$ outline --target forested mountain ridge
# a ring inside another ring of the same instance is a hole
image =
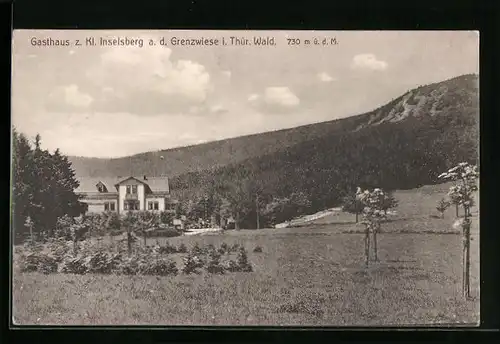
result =
[[[268,195],[288,196],[293,192],[302,192],[308,195],[315,210],[337,205],[345,194],[353,191],[356,186],[369,187],[381,187],[387,189],[408,189],[439,182],[437,175],[463,161],[477,164],[479,148],[479,112],[478,79],[476,75],[467,75],[437,84],[423,87],[411,91],[374,112],[356,117],[350,124],[357,126],[352,131],[337,131],[298,143],[290,147],[280,149],[273,153],[251,158],[215,169],[188,173],[171,179],[172,188],[177,195],[186,198],[205,191],[203,187],[234,181],[255,180]]]
[[[248,159],[276,153],[302,143],[309,142],[334,135],[342,135],[376,125],[401,122],[412,118],[437,117],[446,116],[453,122],[453,114],[467,112],[472,116],[478,116],[478,75],[471,74],[458,77],[438,83],[422,86],[408,92],[402,96],[371,112],[351,117],[287,129],[245,136],[202,144],[139,154],[127,157],[108,159],[81,157],[69,157],[77,176],[122,176],[129,175],[131,171],[136,174],[177,176],[186,173],[218,168],[224,166],[241,162]]]
[[[113,158],[108,159],[70,156],[69,158],[72,163],[78,176],[88,176],[92,177],[101,176],[119,176],[129,175],[131,170],[138,175],[164,175],[171,176],[223,166],[242,161],[246,159],[271,153],[290,146],[335,132],[341,132],[353,130],[359,126],[364,119],[364,115],[349,117],[349,118],[262,133],[232,138],[195,145],[138,154],[129,157]],[[165,159],[160,159],[161,155]]]
[[[477,163],[479,147],[479,103],[477,75],[466,75],[415,89],[371,112],[344,119],[187,147],[172,149],[160,152],[165,160],[159,160],[157,153],[146,153],[127,158],[107,160],[86,158],[73,163],[77,175],[127,175],[130,170],[129,158],[136,174],[168,174],[172,191],[177,197],[188,198],[204,192],[213,185],[251,180],[256,181],[267,195],[286,196],[293,192],[303,192],[310,198],[314,209],[337,205],[343,196],[357,186],[372,187],[382,187],[388,189],[407,189],[438,182],[436,175],[462,161]]]

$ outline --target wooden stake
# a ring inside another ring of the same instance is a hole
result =
[[[260,229],[260,225],[259,212],[259,196],[260,195],[256,194],[256,219],[257,229]]]
[[[378,258],[377,241],[377,232],[378,228],[375,228],[373,232],[374,244],[374,253],[375,257],[374,261],[378,262]]]
[[[365,262],[367,268],[369,265],[369,253],[370,243],[369,232],[369,228],[367,225],[365,235],[365,253],[366,260]]]

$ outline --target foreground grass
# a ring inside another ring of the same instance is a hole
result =
[[[223,241],[231,245],[237,242],[247,248],[254,273],[229,273],[225,275],[180,275],[173,277],[93,275],[82,276],[58,274],[51,275],[14,273],[13,316],[17,324],[62,324],[115,325],[136,324],[159,325],[316,325],[326,326],[405,325],[476,324],[479,320],[478,251],[476,239],[472,252],[473,294],[477,299],[470,301],[463,300],[461,292],[461,239],[459,235],[429,234],[383,234],[379,236],[379,257],[382,261],[365,270],[363,264],[363,236],[358,234],[337,234],[333,227],[325,226],[318,230],[307,228],[296,228],[277,231],[245,231],[194,237],[178,237],[167,240],[173,244],[185,243],[189,247],[195,243],[219,245]],[[256,244],[262,246],[263,253],[251,253]],[[171,255],[179,264],[182,256]]]

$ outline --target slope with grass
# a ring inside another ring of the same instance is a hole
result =
[[[343,225],[329,223],[325,226],[244,231],[227,231],[223,233],[201,236],[187,236],[165,239],[172,245],[184,244],[190,248],[197,242],[201,247],[213,243],[217,248],[223,241],[229,245],[238,244],[246,248],[254,271],[249,273],[179,275],[171,277],[96,275],[44,275],[36,273],[14,273],[13,317],[18,324],[159,325],[224,325],[387,326],[424,325],[441,326],[477,324],[479,320],[479,232],[474,231],[472,245],[472,300],[464,300],[461,291],[462,237],[457,234],[440,234],[442,228],[449,226],[454,217],[451,211],[443,220],[428,216],[435,199],[445,192],[446,185],[397,192],[400,219],[383,225],[396,229],[406,225],[407,233],[391,231],[379,235],[379,263],[372,263],[368,270],[364,266],[363,234],[342,233]],[[182,254],[172,254],[172,258],[180,265]],[[435,228],[437,233],[428,233],[421,229]],[[262,252],[252,252],[256,246],[262,247]]]

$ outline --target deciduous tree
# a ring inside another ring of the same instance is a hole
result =
[[[470,247],[471,237],[470,232],[471,228],[470,209],[473,203],[473,193],[478,190],[477,181],[479,177],[479,173],[476,166],[465,162],[463,162],[441,174],[439,178],[452,181],[454,184],[449,188],[448,196],[455,199],[456,204],[462,205],[464,210],[464,218],[461,222],[463,239],[463,287],[465,298],[470,298]]]

